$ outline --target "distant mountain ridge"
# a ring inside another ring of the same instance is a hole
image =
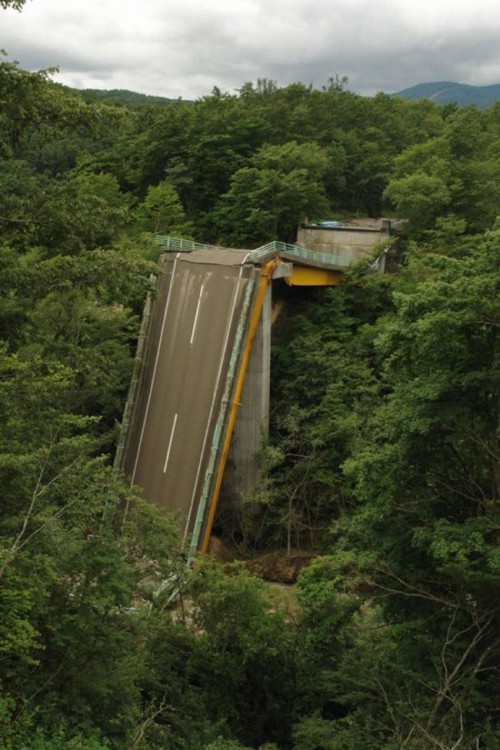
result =
[[[400,97],[411,100],[429,99],[439,105],[455,103],[459,106],[475,105],[479,108],[486,108],[500,100],[500,83],[486,86],[477,86],[447,81],[420,83],[392,94],[393,97]],[[166,97],[150,95],[121,89],[106,90],[91,89],[81,89],[77,91],[89,102],[98,101],[125,106],[131,108],[139,108],[150,104],[166,106],[175,100]],[[192,103],[190,99],[181,99],[185,102]]]
[[[440,105],[451,103],[455,103],[460,106],[465,106],[470,104],[474,104],[479,108],[485,108],[493,104],[500,99],[500,84],[496,84],[484,86],[478,86],[446,81],[441,82],[435,82],[421,83],[392,94],[395,97],[402,97],[410,100],[429,99]]]
[[[123,89],[102,90],[100,89],[81,89],[77,91],[89,102],[96,101],[102,101],[111,104],[116,104],[135,108],[150,104],[161,105],[165,105],[170,104],[173,100],[162,96],[148,95]]]

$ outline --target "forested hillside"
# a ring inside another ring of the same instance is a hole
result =
[[[483,110],[405,101],[380,94],[370,100],[350,93],[336,77],[322,91],[297,83],[281,89],[266,79],[230,95],[217,90],[195,102],[127,107],[89,100],[52,82],[50,72],[28,73],[4,56],[0,62],[0,470],[2,491],[0,537],[0,746],[6,750],[277,750],[497,750],[500,745],[500,546],[499,357],[500,303],[500,105]],[[218,519],[221,531],[238,542],[242,556],[258,549],[310,548],[317,556],[299,577],[296,602],[285,603],[240,564],[224,566],[205,561],[188,575],[174,520],[143,504],[112,469],[116,439],[131,372],[142,304],[158,259],[155,232],[250,248],[274,239],[294,241],[298,221],[364,216],[407,218],[399,249],[392,251],[391,274],[379,276],[362,267],[352,269],[341,286],[300,297],[289,291],[274,333],[272,435],[262,454],[262,481],[236,520]],[[180,591],[174,608],[168,599],[172,589]]]
[[[87,102],[92,102],[101,101],[112,105],[117,104],[121,104],[131,108],[141,107],[148,104],[161,105],[169,104],[172,100],[164,97],[148,95],[127,90],[117,89],[106,90],[96,89],[83,89],[81,94]]]
[[[440,105],[452,103],[462,106],[473,104],[481,109],[491,106],[500,99],[500,84],[495,84],[483,86],[479,86],[447,81],[440,81],[417,84],[394,94],[394,96],[403,97],[410,100],[429,99]]]

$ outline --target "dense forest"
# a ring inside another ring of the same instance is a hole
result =
[[[243,84],[236,94],[216,90],[195,102],[112,104],[54,84],[50,71],[28,72],[4,55],[0,60],[0,471],[2,492],[0,538],[0,746],[6,750],[244,750],[497,750],[500,746],[500,451],[499,447],[500,223],[500,104],[484,110],[351,93],[336,75],[321,90],[299,83],[280,88],[268,80]],[[398,248],[389,249],[391,273],[377,276],[362,266],[351,269],[340,286],[299,295],[283,291],[284,309],[274,328],[272,433],[262,452],[262,481],[236,520],[219,519],[220,531],[239,543],[241,555],[264,549],[310,548],[316,556],[300,575],[294,592],[278,591],[250,574],[242,562],[223,565],[205,559],[188,574],[175,522],[139,499],[112,467],[117,432],[131,375],[142,304],[158,259],[155,232],[249,249],[274,239],[293,241],[300,220],[383,215],[407,219]]]

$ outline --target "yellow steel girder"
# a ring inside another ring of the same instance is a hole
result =
[[[330,286],[337,285],[341,282],[343,274],[339,271],[310,267],[299,266],[294,263],[292,274],[284,279],[289,286]]]

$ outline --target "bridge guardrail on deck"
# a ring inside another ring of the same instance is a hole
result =
[[[345,268],[353,262],[352,258],[315,251],[296,245],[279,241],[275,241],[249,252],[249,260],[260,260],[278,253],[283,257],[290,260],[305,261],[313,265],[334,269]]]
[[[196,250],[202,250],[210,248],[211,246],[203,243],[199,243],[191,240],[180,238],[176,238],[168,236],[156,235],[156,243],[169,250],[175,250],[183,252],[190,252]]]
[[[279,241],[274,241],[248,252],[245,260],[251,262],[264,262],[278,254],[288,260],[302,262],[319,267],[336,270],[346,268],[354,262],[351,257],[315,251],[296,245]],[[183,252],[191,252],[197,250],[216,249],[220,247],[184,239],[157,235],[156,242],[167,250]]]

